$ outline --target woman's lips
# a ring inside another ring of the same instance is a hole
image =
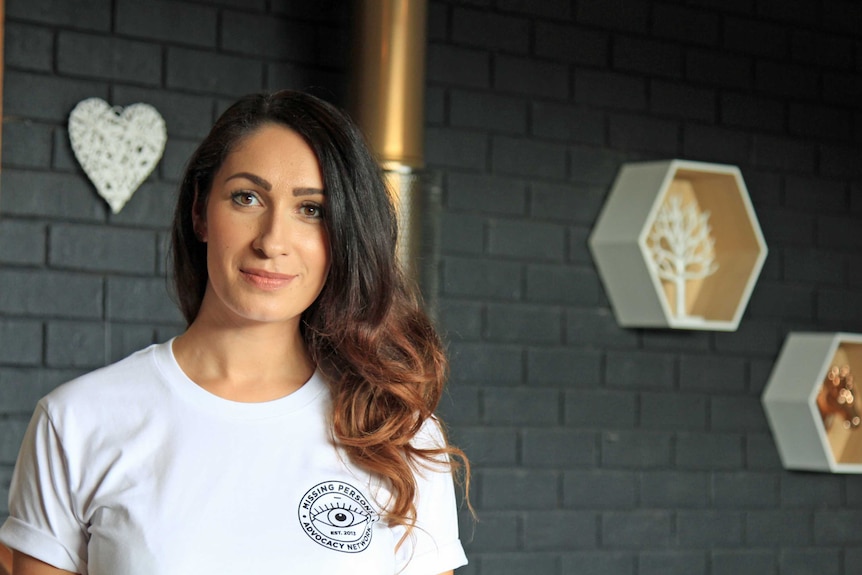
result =
[[[296,276],[276,273],[258,269],[248,268],[243,268],[239,271],[246,281],[259,288],[269,290],[273,290],[282,288],[289,284]]]

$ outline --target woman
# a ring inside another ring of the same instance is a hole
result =
[[[463,460],[460,450],[447,446],[433,413],[441,394],[446,364],[439,340],[401,276],[395,259],[396,218],[378,168],[356,128],[334,107],[300,92],[245,97],[225,112],[192,157],[182,183],[172,231],[174,276],[180,307],[190,326],[182,335],[57,388],[39,403],[25,438],[12,484],[9,519],[0,530],[0,540],[15,550],[14,575],[80,574],[303,573],[446,574],[466,562],[458,537],[450,455]]]

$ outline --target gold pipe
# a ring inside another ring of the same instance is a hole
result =
[[[424,168],[423,145],[425,60],[427,5],[426,0],[357,0],[355,4],[354,23],[354,38],[351,92],[353,114],[384,169],[398,171]]]

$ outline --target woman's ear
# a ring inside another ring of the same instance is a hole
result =
[[[195,234],[199,241],[206,243],[207,241],[207,227],[205,213],[205,201],[201,201],[196,187],[195,191],[195,195],[192,207],[192,221]]]

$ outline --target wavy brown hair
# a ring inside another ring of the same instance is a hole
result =
[[[191,157],[182,181],[172,227],[172,254],[175,290],[181,311],[189,325],[197,317],[207,283],[206,246],[195,235],[192,217],[196,194],[199,206],[205,205],[215,173],[239,142],[265,124],[283,124],[303,137],[315,153],[323,175],[326,198],[324,221],[329,237],[331,266],[322,291],[316,301],[302,314],[301,331],[310,354],[332,389],[332,433],[354,463],[386,480],[393,495],[384,512],[391,523],[412,528],[416,520],[416,469],[444,464],[454,471],[462,470],[465,484],[469,482],[469,463],[461,450],[447,444],[430,448],[412,441],[426,420],[432,417],[443,392],[448,367],[444,349],[432,324],[423,311],[415,288],[404,278],[396,258],[397,224],[396,212],[379,167],[356,126],[341,110],[304,92],[286,91],[246,96],[226,110]]]

